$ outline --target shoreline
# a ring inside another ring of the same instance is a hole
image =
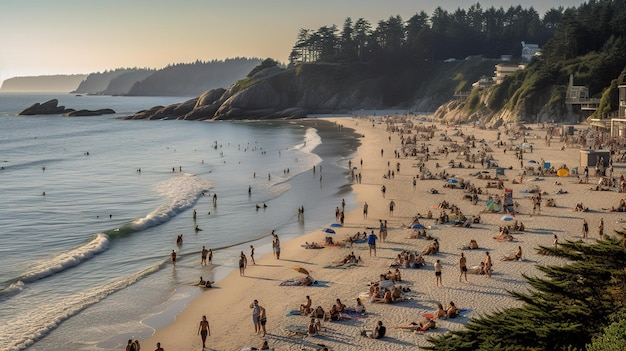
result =
[[[377,227],[379,218],[389,220],[389,236],[387,242],[378,244],[378,256],[370,258],[366,244],[356,244],[351,248],[328,247],[320,250],[307,250],[299,246],[305,242],[321,242],[326,234],[318,230],[281,243],[281,260],[267,254],[257,259],[257,266],[249,266],[243,278],[234,270],[214,288],[206,291],[189,303],[172,324],[159,330],[141,344],[149,348],[160,342],[165,349],[202,349],[200,337],[195,334],[202,315],[208,316],[212,335],[207,339],[208,350],[239,350],[246,346],[259,347],[265,338],[272,347],[282,350],[297,350],[322,344],[338,349],[352,348],[408,350],[427,345],[426,336],[460,328],[470,319],[502,308],[520,305],[506,291],[524,291],[528,286],[522,275],[539,275],[536,264],[561,264],[562,260],[552,257],[538,256],[533,249],[539,245],[552,245],[552,235],[558,234],[560,240],[579,239],[581,221],[578,215],[563,214],[563,208],[580,200],[591,208],[601,208],[600,199],[590,199],[585,186],[572,183],[573,178],[567,178],[559,185],[561,178],[547,177],[545,181],[527,180],[519,185],[510,183],[521,171],[513,152],[503,153],[504,148],[492,150],[501,167],[505,167],[506,186],[514,189],[514,199],[521,204],[517,218],[527,226],[525,233],[515,233],[515,242],[501,243],[491,239],[503,223],[500,214],[484,213],[484,194],[476,206],[462,199],[462,190],[444,188],[445,182],[438,180],[419,180],[414,187],[411,180],[418,172],[413,157],[394,158],[394,153],[401,145],[399,134],[386,132],[386,124],[371,124],[371,118],[324,118],[330,122],[342,124],[364,136],[352,160],[355,167],[363,158],[362,183],[350,185],[356,200],[355,208],[346,213],[346,224],[337,230],[334,240],[340,240],[367,227]],[[419,269],[402,269],[402,285],[410,287],[406,302],[394,304],[364,303],[370,317],[340,322],[323,322],[325,330],[320,337],[291,337],[286,330],[289,325],[307,325],[308,319],[301,316],[285,316],[286,312],[304,302],[305,295],[310,295],[314,306],[321,305],[326,311],[338,297],[346,305],[353,306],[355,298],[368,289],[368,284],[389,269],[389,264],[403,250],[420,251],[431,242],[424,240],[407,238],[411,231],[401,227],[410,222],[416,213],[437,212],[436,205],[443,200],[458,205],[465,215],[481,215],[481,223],[467,229],[445,225],[435,225],[433,220],[422,220],[425,225],[434,227],[427,232],[441,241],[441,253],[426,257],[426,267]],[[448,301],[455,301],[459,307],[469,311],[460,319],[439,322],[436,330],[420,336],[392,328],[421,320],[421,313],[433,313],[437,302],[447,305]],[[554,164],[577,164],[578,149],[566,149],[557,154],[561,144],[554,141],[552,147],[545,146],[540,138],[546,132],[534,129],[534,153],[525,156],[550,160]],[[571,191],[556,198],[557,208],[543,208],[541,215],[530,216],[528,195],[523,189],[538,184],[552,197],[560,187]],[[494,274],[491,279],[480,276],[468,275],[468,283],[458,281],[458,256],[465,251],[469,266],[477,265],[489,250],[494,261]],[[254,298],[268,311],[267,338],[255,334],[248,306]],[[299,276],[292,266],[305,267],[323,286],[296,287],[278,286],[281,281]],[[387,327],[387,337],[381,341],[360,337],[360,330],[370,328],[379,318]],[[328,268],[331,262],[342,258],[352,251],[364,260],[357,267],[345,269]],[[597,211],[585,214],[591,228],[604,216],[607,234],[613,230],[616,214]],[[456,168],[444,167],[446,171],[484,187],[486,182],[468,175],[483,169],[479,164],[474,168]],[[446,144],[439,139],[440,133],[453,138],[459,131],[453,128],[437,125],[436,137],[426,142],[432,150]],[[462,126],[461,133],[475,134],[477,140],[495,141],[495,131]],[[499,258],[514,250],[518,245],[524,248],[523,262],[501,262]],[[435,259],[441,259],[443,267],[443,287],[436,287],[432,265]],[[430,170],[435,171],[435,163],[443,164],[450,160],[463,161],[456,153],[447,160],[440,154],[426,163]],[[388,163],[401,163],[401,170],[392,178],[384,178]],[[461,251],[459,247],[467,243],[475,238],[482,249]],[[369,218],[364,221],[361,206],[366,200],[369,205]],[[397,204],[394,213],[389,213],[388,204],[392,200]],[[380,189],[382,183],[388,189],[383,199]],[[501,190],[483,188],[493,194],[500,194]],[[430,188],[438,188],[439,194],[428,194]],[[330,208],[328,225],[334,221]],[[619,200],[619,193],[607,193]]]

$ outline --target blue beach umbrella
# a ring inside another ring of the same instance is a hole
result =
[[[488,206],[490,206],[494,201],[490,199],[486,202],[487,207]]]
[[[457,179],[449,179],[448,182],[451,183],[455,184],[459,182],[458,181]]]
[[[329,228],[325,228],[321,231],[331,234],[335,234],[336,233],[333,229]]]
[[[415,224],[410,227],[410,228],[415,229],[425,229],[425,225],[424,227],[423,225],[418,223],[419,224]]]
[[[510,221],[514,219],[512,216],[508,215],[505,215],[501,217],[501,220],[506,221]]]
[[[534,160],[529,160],[528,163],[532,163],[535,164],[538,162]]]

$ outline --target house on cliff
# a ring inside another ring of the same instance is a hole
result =
[[[526,62],[530,62],[532,58],[536,56],[541,54],[541,50],[538,45],[539,44],[532,44],[526,43],[523,41],[521,42],[522,48],[522,54],[521,52],[522,61]]]

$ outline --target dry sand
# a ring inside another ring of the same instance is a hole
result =
[[[208,350],[240,350],[247,346],[260,347],[265,338],[275,350],[319,349],[321,343],[333,350],[412,350],[425,345],[427,336],[461,328],[471,318],[520,304],[506,290],[525,291],[528,286],[521,275],[539,276],[537,265],[562,264],[562,259],[537,255],[534,249],[539,245],[550,246],[556,233],[560,241],[581,239],[582,217],[590,223],[589,243],[596,241],[599,218],[604,218],[605,234],[621,228],[622,213],[602,210],[617,205],[623,196],[615,191],[590,191],[592,184],[576,184],[576,177],[525,177],[522,184],[512,184],[512,180],[521,174],[520,164],[513,151],[495,147],[496,131],[464,126],[459,130],[466,135],[474,135],[478,141],[484,139],[492,146],[494,158],[505,170],[505,187],[513,189],[513,199],[520,204],[516,219],[524,223],[527,231],[513,234],[514,242],[498,242],[491,237],[498,234],[498,226],[513,223],[501,221],[502,213],[482,213],[488,196],[483,193],[477,206],[463,198],[464,190],[444,188],[445,180],[418,180],[414,188],[412,179],[418,172],[416,157],[394,158],[394,151],[401,147],[400,134],[387,132],[385,123],[373,123],[371,118],[328,118],[363,135],[362,143],[352,161],[362,174],[362,183],[352,185],[358,199],[356,209],[346,214],[344,227],[336,229],[335,240],[340,240],[367,227],[377,227],[379,219],[388,220],[389,234],[385,243],[379,242],[377,256],[370,257],[367,244],[356,244],[352,247],[329,247],[317,250],[304,249],[300,244],[323,240],[324,233],[317,231],[282,244],[280,261],[269,255],[257,259],[257,265],[248,267],[245,278],[235,271],[188,305],[172,325],[157,331],[153,337],[142,342],[144,348],[152,349],[158,340],[166,350],[202,350],[202,344],[197,332],[202,315],[207,315],[212,329],[206,345]],[[309,319],[303,316],[286,316],[289,310],[298,308],[308,294],[312,298],[314,306],[320,305],[327,311],[338,297],[345,305],[354,306],[357,295],[368,290],[368,284],[390,269],[389,265],[402,250],[420,251],[432,242],[422,239],[407,239],[412,230],[402,228],[402,224],[409,224],[417,213],[425,214],[429,210],[438,215],[437,205],[444,200],[457,205],[466,216],[481,214],[481,222],[469,228],[459,228],[447,224],[435,225],[433,220],[421,220],[424,225],[437,227],[427,232],[440,241],[440,253],[426,257],[426,266],[419,269],[402,269],[402,285],[410,287],[409,300],[392,304],[364,302],[369,317],[337,322],[324,322],[322,336],[292,336],[285,328],[290,325],[307,326]],[[549,148],[544,141],[546,132],[533,124],[527,138],[533,145],[533,152],[524,154],[524,162],[543,159],[555,165],[578,166],[580,157],[578,145],[561,150],[562,144],[554,137]],[[419,334],[392,327],[424,320],[422,313],[434,313],[437,302],[446,305],[453,300],[459,308],[468,310],[463,317],[437,321],[438,329]],[[439,153],[425,164],[433,172],[445,171],[467,180],[493,194],[502,194],[501,190],[485,187],[488,182],[469,175],[484,170],[478,162],[475,169],[448,167],[448,160],[466,161],[455,153],[450,153],[447,159]],[[459,282],[458,256],[464,251],[469,267],[483,261],[488,250],[494,261],[492,278],[468,274],[468,282]],[[532,216],[531,195],[522,192],[536,185],[556,200],[556,207],[541,207],[541,214]],[[256,298],[267,311],[267,337],[255,334],[249,305]],[[281,281],[298,276],[293,266],[305,267],[322,286],[297,287],[279,286]],[[446,133],[453,142],[464,143],[453,127],[437,125],[436,137],[426,142],[431,152],[449,143],[440,140],[440,133]],[[356,267],[346,269],[324,268],[352,251],[364,261]],[[361,330],[372,327],[379,319],[387,326],[387,336],[379,341],[360,336]],[[514,251],[519,244],[524,252],[522,261],[500,261],[501,257]],[[433,263],[441,259],[443,287],[436,287]],[[399,162],[400,170],[393,179],[385,179],[389,162],[392,168]],[[460,247],[469,243],[470,239],[476,239],[481,249],[461,251]],[[589,212],[574,212],[575,203],[582,201]],[[503,134],[502,138],[507,144],[523,142]],[[362,205],[366,201],[369,205],[369,217],[363,218]],[[393,216],[388,212],[391,199],[397,204]],[[329,209],[328,223],[334,223],[333,209]],[[623,168],[615,165],[615,176],[623,174]],[[387,190],[384,199],[380,190],[383,183]],[[590,183],[597,182],[592,169]],[[429,194],[431,188],[438,189],[438,194]],[[567,194],[554,194],[560,189],[566,190]]]

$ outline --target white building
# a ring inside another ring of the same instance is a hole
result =
[[[539,48],[538,44],[528,44],[523,41],[521,43],[522,47],[522,51],[521,55],[522,61],[526,62],[530,62],[531,59],[535,56],[541,53],[541,49]]]

